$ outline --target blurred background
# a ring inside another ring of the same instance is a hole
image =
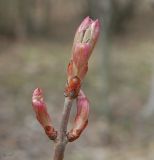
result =
[[[66,80],[66,69],[69,59],[75,31],[83,19],[88,15],[94,19],[98,18],[101,22],[101,34],[89,63],[89,71],[85,79],[82,87],[89,98],[91,103],[89,125],[78,140],[68,145],[65,155],[65,159],[71,160],[153,160],[154,158],[154,86],[154,0],[77,0],[12,0],[0,0],[0,103],[0,160],[50,160],[53,153],[53,143],[45,136],[44,132],[36,120],[31,105],[31,99],[32,91],[37,87],[41,87],[44,91],[46,101],[54,124],[58,129],[62,110],[64,98],[63,93]],[[75,111],[75,105],[71,113],[69,128],[72,124]]]

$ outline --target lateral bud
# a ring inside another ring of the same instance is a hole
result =
[[[40,88],[36,88],[33,93],[32,98],[32,105],[38,121],[44,129],[45,132],[48,137],[52,140],[56,139],[57,135],[57,131],[55,131],[54,127],[53,129],[51,118],[49,114],[48,113],[46,105],[44,101],[43,94],[42,90]]]
[[[67,135],[69,143],[70,142],[71,142],[75,140],[80,137],[81,134],[86,127],[88,123],[89,109],[89,101],[85,95],[84,94],[82,90],[80,90],[79,94],[76,100],[77,107],[77,111],[73,126],[73,128],[69,131]]]

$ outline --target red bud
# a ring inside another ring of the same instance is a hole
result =
[[[47,108],[43,98],[43,93],[41,89],[38,88],[34,90],[32,97],[32,105],[35,112],[36,116],[37,119],[44,129],[46,134],[47,134],[50,139],[55,139],[57,135],[57,131],[55,131],[52,125],[50,116],[49,115],[47,111]]]
[[[83,21],[79,27],[76,32],[72,49],[72,54],[70,62],[68,65],[67,71],[68,79],[68,88],[69,86],[70,80],[74,77],[78,77],[81,81],[83,80],[88,70],[88,61],[99,35],[100,29],[100,24],[98,20],[93,21],[93,20],[88,17],[86,17]],[[69,96],[70,94],[71,93],[67,94],[65,93],[66,96]]]
[[[77,139],[81,134],[87,125],[88,124],[89,108],[89,102],[85,95],[84,95],[83,91],[80,90],[79,97],[78,95],[76,102],[77,100],[77,111],[73,127],[71,130],[68,134],[68,141],[72,142],[73,141]]]

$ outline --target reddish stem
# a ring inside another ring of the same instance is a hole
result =
[[[73,101],[74,100],[68,97],[65,98],[63,113],[62,112],[62,117],[60,127],[59,134],[56,141],[55,140],[54,156],[53,160],[63,160],[64,156],[65,148],[68,141],[67,138],[67,127],[70,113]]]

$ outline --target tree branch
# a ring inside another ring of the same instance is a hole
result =
[[[73,101],[73,100],[68,97],[65,98],[63,113],[62,114],[61,124],[60,127],[59,138],[60,142],[62,142],[66,140],[64,139],[66,136],[68,122],[71,109]]]
[[[61,121],[59,134],[57,140],[55,144],[54,152],[54,156],[53,160],[63,160],[65,148],[67,143],[68,142],[66,132],[67,134],[67,127],[70,113],[73,101],[74,100],[68,97],[65,98],[63,113],[62,112],[62,117]]]

